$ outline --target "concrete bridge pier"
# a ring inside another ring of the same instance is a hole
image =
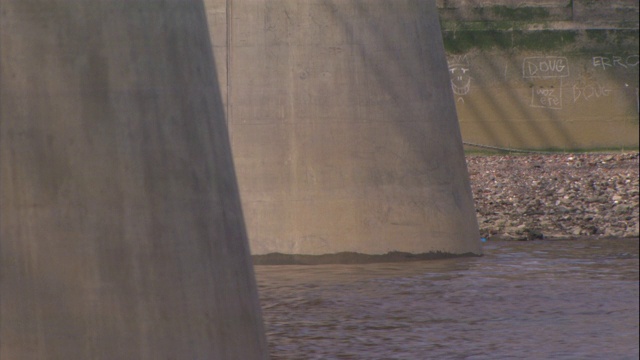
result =
[[[264,359],[268,356],[232,161],[218,82],[215,71],[202,0],[60,0],[3,0],[0,4],[0,359],[149,359]]]
[[[220,23],[227,19],[227,104],[232,145],[253,254],[322,255],[352,252],[368,255],[381,255],[393,252],[428,255],[481,253],[480,240],[440,29],[434,0],[378,0],[356,1],[296,0],[237,0],[216,9],[212,30],[221,31]],[[226,18],[219,16],[222,8],[227,10]]]

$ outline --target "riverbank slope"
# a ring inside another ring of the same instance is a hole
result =
[[[550,154],[504,155],[466,155],[481,235],[488,239],[511,239],[518,240],[615,237],[639,237],[639,152],[626,153]]]

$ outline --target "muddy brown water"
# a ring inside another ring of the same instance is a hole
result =
[[[537,241],[533,242],[487,242],[484,248],[485,255],[481,257],[380,264],[303,266],[299,265],[256,266],[256,273],[272,359],[596,359],[638,359],[639,353],[639,243],[638,239],[612,240]]]

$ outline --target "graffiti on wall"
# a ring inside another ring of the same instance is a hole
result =
[[[562,79],[570,75],[568,61],[566,57],[550,56],[544,56],[540,57],[528,57],[523,60],[523,78],[534,81],[531,87],[531,96],[529,106],[534,107],[545,108],[559,110],[563,107],[562,98]]]
[[[598,68],[605,70],[609,68],[614,68],[618,67],[627,69],[639,66],[640,58],[638,54],[634,54],[636,55],[620,56],[615,55],[609,56],[596,56],[592,57],[592,63],[593,67]]]
[[[581,101],[590,101],[592,100],[610,96],[614,91],[596,80],[591,72],[585,72],[577,79],[572,88],[573,92],[573,99],[574,103]]]
[[[591,82],[587,83],[579,81],[573,85],[573,98],[574,102],[578,102],[579,100],[583,100],[587,101],[598,98],[610,96],[613,90],[607,88],[603,85],[599,83],[595,82]]]
[[[543,56],[544,57],[529,57],[524,59],[523,64],[523,78],[561,78],[569,76],[569,69],[567,57]]]
[[[556,110],[561,110],[572,104],[587,103],[623,95],[636,103],[636,110],[640,113],[640,103],[637,92],[633,93],[637,87],[637,83],[633,80],[626,80],[623,88],[619,88],[605,75],[607,71],[628,72],[637,73],[640,62],[638,55],[615,55],[597,56],[590,55],[582,60],[574,60],[584,65],[582,72],[576,70],[575,66],[566,56],[532,56],[522,59],[520,78],[525,79],[530,91],[522,101],[531,107]],[[467,54],[448,56],[448,66],[452,91],[457,104],[465,104],[472,92],[472,87],[478,81],[482,82],[489,78],[485,68],[481,66],[473,71],[470,59],[473,55]],[[504,82],[510,82],[507,70],[507,65],[504,67]],[[479,72],[477,79],[472,76],[473,72]]]
[[[471,86],[471,81],[469,61],[468,60],[467,55],[453,55],[449,61],[449,67],[448,65],[450,76],[452,89],[457,102],[464,103],[464,97],[469,93]]]

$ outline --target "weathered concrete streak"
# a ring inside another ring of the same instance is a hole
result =
[[[320,255],[348,251],[366,254],[382,254],[392,251],[415,253],[443,252],[455,254],[480,252],[479,237],[436,10],[434,1],[414,0],[382,1],[283,0],[279,1],[248,0],[232,2],[229,27],[229,123],[235,160],[253,254],[279,253]]]
[[[203,4],[198,0],[107,0],[3,0],[0,4],[0,359],[258,359],[268,357],[230,151]]]

